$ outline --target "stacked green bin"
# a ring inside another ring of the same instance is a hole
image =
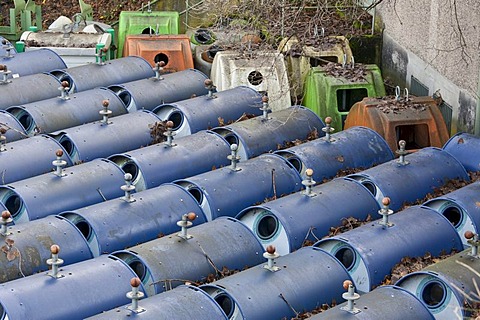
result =
[[[366,97],[380,97],[386,95],[382,76],[379,68],[375,65],[362,65],[365,69],[366,73],[364,80],[358,79],[353,80],[342,77],[336,77],[329,75],[323,67],[312,67],[308,73],[305,84],[305,93],[303,101],[303,105],[310,109],[323,119],[330,116],[332,119],[332,126],[337,131],[343,130],[344,122],[347,115],[353,105],[359,101]],[[346,68],[351,68],[347,64]]]
[[[122,57],[125,39],[127,35],[150,34],[150,33],[155,34],[155,33],[164,35],[175,34],[179,34],[179,13],[172,11],[153,11],[149,12],[147,11],[143,12],[135,11],[122,11],[119,18],[118,37],[118,50],[117,57]]]

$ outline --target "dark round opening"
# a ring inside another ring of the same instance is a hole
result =
[[[353,250],[347,247],[343,248],[342,248],[335,253],[335,256],[342,264],[349,272],[354,265],[355,259],[355,254]]]
[[[131,102],[131,98],[132,99],[130,94],[127,90],[122,87],[118,86],[111,86],[107,88],[109,89],[115,93],[121,100],[126,108],[128,108]]]
[[[216,55],[218,52],[223,51],[223,48],[217,45],[213,45],[209,47],[207,51],[210,58],[213,59]]]
[[[376,196],[376,187],[372,182],[368,181],[362,181],[361,184],[366,187],[369,192],[374,196]]]
[[[198,29],[195,33],[194,38],[198,43],[202,44],[206,44],[211,43],[213,37],[212,36],[211,32],[207,29]]]
[[[132,161],[128,161],[124,163],[121,168],[126,173],[128,173],[132,175],[132,181],[134,181],[137,179],[138,175],[138,168],[136,164]]]
[[[203,200],[203,194],[199,188],[195,187],[192,187],[188,188],[188,191],[194,198],[199,204],[201,204]]]
[[[84,220],[81,220],[75,223],[75,225],[87,241],[89,241],[92,235],[92,230],[90,225]]]
[[[300,173],[302,169],[303,166],[301,160],[295,156],[291,155],[287,153],[281,153],[280,155],[286,159],[295,169],[296,171]]]
[[[130,267],[135,273],[141,281],[143,281],[146,275],[146,269],[144,264],[140,261],[135,259],[127,264],[130,266]]]
[[[251,71],[247,78],[250,84],[255,85],[260,85],[263,81],[263,75],[258,71]]]
[[[452,207],[454,206],[446,208],[443,212],[443,215],[450,221],[455,228],[458,228],[460,225],[462,221],[462,212],[458,209],[460,208],[454,207]]]
[[[155,30],[149,27],[147,28],[145,28],[142,32],[142,34],[147,34],[152,35],[150,34],[155,34]]]
[[[230,145],[237,144],[237,147],[239,143],[238,141],[238,137],[236,135],[232,134],[226,134],[228,135],[224,136],[225,139]]]
[[[446,291],[444,285],[439,282],[435,281],[433,281],[426,284],[421,293],[422,300],[423,300],[426,305],[430,308],[436,308],[440,306],[444,301],[445,299]]]
[[[172,121],[173,123],[172,131],[173,130],[178,130],[181,126],[183,122],[184,118],[182,113],[178,111],[174,111],[168,116],[167,120]]]
[[[223,311],[224,311],[227,316],[227,318],[231,318],[232,314],[233,316],[234,307],[234,303],[232,300],[228,295],[224,294],[218,294],[214,299],[219,305]]]
[[[71,89],[72,88],[72,84],[73,82],[71,78],[65,72],[61,71],[52,71],[51,74],[55,77],[61,82],[65,81],[68,83],[68,87]]]
[[[18,120],[23,127],[27,133],[30,133],[33,128],[33,120],[31,116],[27,113],[26,112],[22,112]]]
[[[19,214],[22,207],[22,202],[21,198],[17,195],[16,194],[11,194],[6,200],[5,202],[5,206],[7,210],[11,213],[12,217],[13,218],[14,218]]]
[[[118,94],[118,96],[121,100],[126,108],[130,105],[131,101],[131,96],[125,89]]]
[[[61,146],[64,148],[68,155],[72,156],[74,148],[74,146],[71,140],[67,138],[62,138],[60,142]]]
[[[154,58],[154,62],[156,63],[160,62],[164,62],[164,66],[167,66],[169,59],[167,55],[163,53],[158,53]]]
[[[277,218],[271,215],[264,215],[260,220],[257,227],[257,233],[260,239],[264,240],[268,240],[272,238],[276,233],[279,227]]]
[[[6,313],[4,308],[3,305],[0,304],[0,319],[2,320],[9,319],[7,314]]]

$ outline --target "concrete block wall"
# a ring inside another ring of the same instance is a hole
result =
[[[377,8],[376,13],[380,16],[383,23],[383,37],[382,68],[384,76],[388,77],[402,87],[410,88],[412,84],[412,77],[428,88],[429,96],[439,89],[444,101],[452,107],[452,134],[458,131],[480,134],[480,5],[480,1],[476,0],[384,0]]]

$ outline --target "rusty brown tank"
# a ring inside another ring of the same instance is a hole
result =
[[[345,129],[354,126],[364,126],[372,129],[379,133],[387,142],[393,151],[398,150],[398,142],[402,140],[406,141],[406,150],[413,151],[422,148],[431,146],[436,147],[442,147],[450,137],[445,123],[436,101],[430,97],[411,97],[403,98],[398,100],[394,97],[378,98],[365,98],[361,101],[356,103],[351,109],[345,121]]]

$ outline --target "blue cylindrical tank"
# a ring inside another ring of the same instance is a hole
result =
[[[153,142],[152,132],[154,125],[161,120],[153,113],[145,110],[143,111],[121,115],[108,120],[107,126],[103,121],[98,121],[66,129],[59,132],[55,132],[50,135],[54,138],[63,146],[74,163],[85,162],[90,161],[96,158],[107,157],[116,153],[128,151],[147,146]]]
[[[435,317],[435,319],[447,320],[448,319],[469,319],[475,311],[478,311],[479,295],[478,285],[480,282],[480,260],[478,255],[475,257],[471,255],[471,249],[468,249],[427,267],[421,271],[411,273],[401,278],[396,284],[412,293],[424,303]]]
[[[351,279],[345,269],[329,254],[322,250],[311,247],[305,247],[295,252],[276,259],[277,271],[272,271],[265,268],[265,263],[209,284],[199,287],[210,294],[221,307],[229,319],[250,319],[255,320],[292,318],[296,316],[296,310],[312,310],[325,303],[331,304],[333,300],[340,301],[343,292],[342,281]]]
[[[181,279],[187,279],[193,282],[203,281],[210,276],[214,276],[221,272],[239,270],[260,264],[265,260],[262,256],[263,248],[251,231],[240,222],[232,218],[220,218],[211,222],[194,227],[187,230],[187,239],[181,236],[180,228],[178,227],[178,233],[164,237],[121,251],[114,252],[112,255],[116,256],[124,261],[135,271],[142,282],[149,296],[163,292],[182,284]]]
[[[32,275],[28,277],[15,280],[0,285],[0,303],[3,313],[3,319],[32,319],[41,320],[80,319],[129,303],[126,293],[131,291],[130,279],[136,275],[124,262],[114,257],[104,255],[100,257],[75,264],[61,267],[58,279],[50,276],[51,272]],[[58,257],[61,258],[61,250]]]
[[[427,201],[423,205],[431,208],[443,215],[449,220],[456,229],[459,235],[462,239],[465,245],[467,245],[467,241],[464,237],[465,232],[469,230],[475,233],[480,233],[480,207],[478,194],[480,194],[480,182],[475,182],[464,187],[440,197]]]
[[[208,78],[202,72],[192,69],[189,69],[163,75],[159,79],[155,77],[109,86],[108,88],[116,93],[124,102],[129,112],[137,110],[152,110],[159,105],[165,103],[169,103],[184,100],[196,96],[206,95],[209,91],[205,88],[204,81]]]
[[[57,214],[63,211],[75,209],[121,196],[125,193],[120,188],[125,184],[124,177],[124,172],[115,164],[105,159],[97,159],[93,161],[64,169],[61,176],[53,172],[14,182],[8,185],[0,186],[0,203],[10,212],[15,223],[23,223],[27,221],[34,220],[50,215]]]
[[[203,291],[194,286],[181,286],[160,295],[156,295],[139,301],[139,306],[145,310],[133,316],[134,319],[150,320],[167,319],[188,320],[192,319],[199,320],[226,320],[228,319],[223,311],[211,297]],[[92,320],[118,320],[122,319],[127,320],[132,318],[132,311],[127,309],[128,305],[106,311],[87,319]]]
[[[3,110],[0,110],[0,128],[3,128],[7,130],[5,134],[7,144],[10,142],[16,141],[28,137],[23,127],[19,121],[13,116],[9,113]]]
[[[234,216],[246,207],[259,203],[273,197],[277,197],[294,192],[299,191],[301,187],[301,178],[296,170],[286,160],[276,155],[270,154],[266,154],[256,158],[237,164],[235,170],[230,166],[207,172],[185,179],[175,181],[175,183],[183,187],[191,193],[197,200],[205,214],[208,221],[215,219],[220,216]]]
[[[239,213],[237,217],[249,227],[259,239],[265,248],[270,245],[275,245],[279,254],[284,255],[300,248],[306,240],[315,241],[327,235],[331,227],[341,226],[343,220],[349,217],[365,220],[369,215],[377,219],[377,212],[380,208],[377,201],[365,187],[353,180],[339,178],[312,188],[311,193],[307,195],[305,191],[299,192],[274,200],[262,205],[250,207]]]
[[[319,241],[314,245],[331,253],[345,266],[353,278],[355,287],[362,292],[369,292],[373,286],[379,285],[384,278],[389,274],[393,266],[406,256],[414,257],[423,255],[428,252],[434,257],[443,252],[459,251],[463,249],[462,241],[449,221],[429,208],[418,206],[414,206],[391,216],[388,223],[392,226],[386,226],[376,221],[346,232],[341,235]]]
[[[17,52],[15,48],[11,43],[10,41],[5,38],[1,36],[0,37],[0,56],[5,56],[7,53],[7,48],[10,52],[10,54],[14,54]]]
[[[110,116],[114,117],[123,114],[127,112],[121,99],[111,91],[103,88],[98,88],[70,95],[68,99],[63,99],[58,97],[30,103],[19,106],[14,106],[7,108],[7,111],[14,115],[24,127],[27,134],[42,133],[48,133],[67,128],[102,119],[102,115],[98,113],[103,110],[103,100],[109,100],[108,110],[112,112]]]
[[[313,140],[284,150],[276,151],[275,153],[285,158],[295,166],[303,177],[305,174],[305,170],[309,168],[312,169],[314,174],[312,178],[317,181],[321,181],[326,178],[334,177],[339,171],[353,168],[362,169],[366,169],[378,164],[392,160],[394,158],[393,154],[385,140],[374,130],[364,127],[352,127],[348,129],[331,135],[330,141],[325,138],[325,137]]]
[[[219,133],[232,144],[238,144],[238,155],[243,159],[248,159],[259,155],[270,150],[274,151],[284,147],[285,144],[296,140],[302,140],[325,135],[321,129],[325,126],[322,121],[317,115],[307,108],[300,106],[293,106],[283,110],[270,113],[267,120],[262,116],[239,122],[229,125],[212,129],[212,131]]]
[[[459,161],[464,166],[467,171],[480,171],[480,138],[471,134],[467,133],[457,133],[448,140],[443,147],[443,150],[447,151]]]
[[[209,131],[202,131],[192,135],[173,140],[173,145],[169,147],[166,143],[162,143],[120,154],[110,156],[109,159],[121,167],[124,171],[132,174],[133,182],[137,191],[140,191],[158,186],[163,183],[191,176],[220,167],[229,163],[227,157],[230,152],[230,148],[228,144],[221,136]]]
[[[133,195],[133,200],[127,201],[124,197],[100,203],[72,211],[60,213],[80,230],[89,245],[92,252],[96,256],[133,246],[137,244],[156,239],[158,236],[168,234],[178,230],[177,221],[181,220],[183,214],[194,212],[197,216],[194,224],[200,224],[206,221],[204,214],[193,197],[183,189],[173,184],[164,184],[159,187],[141,192]]]
[[[31,51],[13,54],[9,57],[0,57],[0,64],[6,65],[9,71],[12,71],[8,78],[18,77],[51,71],[55,69],[62,69],[67,67],[62,58],[52,50],[47,48],[42,48],[42,49]]]
[[[201,130],[223,125],[221,122],[225,124],[239,120],[243,115],[252,115],[257,116],[261,114],[262,96],[259,92],[251,88],[244,86],[240,86],[235,88],[215,93],[211,96],[207,95],[181,101],[174,103],[162,104],[153,110],[160,118],[166,121],[172,121],[174,125],[173,129],[179,137],[191,134]]]
[[[60,81],[56,78],[49,74],[35,74],[22,77],[11,79],[5,84],[0,85],[0,95],[3,99],[0,99],[0,109],[3,110],[11,106],[21,105],[55,97],[60,95],[59,86],[60,88]]]
[[[67,265],[93,258],[92,254],[87,243],[80,232],[66,219],[56,216],[50,216],[38,220],[23,224],[8,227],[5,239],[9,239],[10,247],[4,247],[14,254],[13,258],[4,254],[0,254],[0,283],[2,283],[48,270],[49,268],[46,262],[51,256],[50,247],[54,244],[60,245],[61,251],[61,257]]]
[[[370,292],[360,296],[355,302],[356,305],[353,312],[348,311],[347,303],[344,303],[306,319],[315,320],[355,320],[405,320],[409,319],[422,320],[434,320],[435,318],[429,311],[423,303],[412,294],[406,290],[396,286],[381,286]]]
[[[50,73],[62,82],[67,80],[71,92],[78,92],[100,87],[104,87],[116,84],[119,84],[136,80],[148,78],[154,76],[153,70],[149,63],[144,59],[138,56],[130,56],[107,61],[103,64],[90,64],[59,70],[52,70]]]
[[[442,186],[448,181],[452,179],[462,179],[466,181],[470,180],[468,175],[461,163],[447,152],[438,148],[428,147],[406,156],[404,165],[398,162],[401,160],[393,160],[370,169],[347,176],[359,181],[367,187],[377,199],[380,204],[384,197],[390,197],[391,201],[390,205],[390,209],[397,210],[401,208],[404,203],[412,202],[423,197],[434,190],[434,188]]]
[[[24,139],[10,143],[8,143],[5,151],[0,152],[0,164],[1,180],[2,184],[7,184],[51,171],[55,169],[52,162],[57,159],[56,151],[61,151],[61,159],[65,161],[67,167],[74,164],[63,147],[56,140],[44,135],[40,135],[28,139]]]

